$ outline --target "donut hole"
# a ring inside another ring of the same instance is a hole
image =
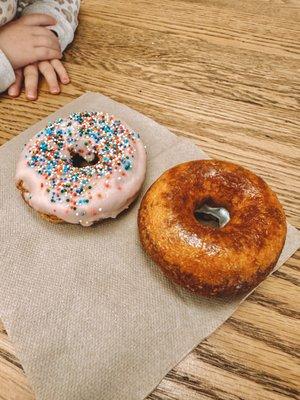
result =
[[[230,215],[228,210],[224,207],[218,206],[209,201],[210,202],[205,202],[199,205],[197,205],[194,211],[194,215],[197,221],[204,225],[210,226],[216,228],[222,228],[226,226],[230,220]]]
[[[94,165],[99,161],[97,154],[95,154],[93,159],[90,161],[88,161],[78,153],[74,153],[71,153],[71,162],[74,167],[78,168],[82,168],[87,166]]]

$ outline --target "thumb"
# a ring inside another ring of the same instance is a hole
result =
[[[51,26],[55,25],[57,21],[56,22],[55,18],[49,15],[45,14],[30,14],[23,16],[20,20],[25,24],[23,25],[32,26]]]

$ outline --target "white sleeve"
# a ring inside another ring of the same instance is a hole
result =
[[[77,27],[78,23],[78,19],[77,19],[80,6],[80,0],[67,0],[63,1],[59,0],[34,0],[34,2],[31,1],[27,4],[26,0],[21,2],[22,8],[21,15],[26,15],[30,14],[37,13],[47,14],[53,16],[58,23],[54,26],[50,28],[57,33],[60,43],[62,52],[72,42],[74,37],[74,33]]]
[[[15,74],[10,62],[9,61],[3,52],[0,49],[0,93],[4,92],[5,90],[11,86],[11,84],[15,82]]]

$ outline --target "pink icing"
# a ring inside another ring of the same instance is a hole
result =
[[[55,216],[67,222],[89,226],[100,219],[109,218],[114,218],[121,212],[128,207],[137,195],[144,181],[146,169],[146,154],[144,145],[137,134],[112,116],[106,114],[94,112],[90,113],[75,113],[64,119],[59,119],[35,135],[25,147],[21,154],[16,171],[16,182],[22,181],[25,189],[25,198],[29,205],[39,212]],[[80,155],[81,162],[85,162],[84,166],[80,167],[74,163],[74,154]],[[99,160],[93,165],[91,164],[96,156]]]

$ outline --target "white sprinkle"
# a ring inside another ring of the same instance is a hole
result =
[[[79,216],[79,213],[77,211],[75,215],[78,216]]]
[[[99,210],[100,213],[102,210],[101,206],[98,210]]]
[[[118,180],[121,180],[121,177],[119,175]]]

